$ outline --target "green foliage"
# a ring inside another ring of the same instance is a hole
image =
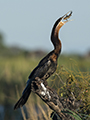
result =
[[[72,59],[72,61],[70,58],[70,62],[68,59],[68,64],[63,66],[61,66],[59,65],[57,70],[55,74],[52,77],[52,79],[49,79],[49,83],[51,87],[55,89],[60,97],[68,98],[68,96],[70,96],[75,99],[78,102],[79,106],[77,110],[76,108],[74,112],[78,113],[79,115],[80,113],[81,118],[84,118],[88,120],[90,115],[90,74],[89,70],[87,71],[84,70],[89,68],[90,68],[90,64],[89,62],[88,67],[86,66],[86,69],[84,64],[83,67],[85,69],[83,70],[79,63],[81,62],[79,61],[76,62],[76,61]],[[88,115],[83,117],[81,114]],[[85,62],[83,63],[86,64],[87,65],[87,62],[85,63]],[[64,60],[65,64],[67,63]],[[62,61],[62,58],[61,59]]]
[[[26,81],[28,80],[28,76],[29,76],[31,70],[37,65],[38,59],[36,61],[34,58],[30,59],[28,58],[26,59],[25,57],[21,56],[17,57],[7,58],[4,57],[3,59],[1,56],[0,61],[0,95],[2,95],[0,100],[0,104],[4,104],[5,103],[5,99],[9,97],[15,98],[16,92],[15,88],[16,86],[17,85],[19,89],[21,95],[21,91],[22,91],[24,86],[25,86]],[[7,99],[10,100],[7,102],[12,103],[12,98],[11,100]]]
[[[70,110],[66,109],[65,108],[65,112],[63,109],[62,113],[64,113],[68,114],[77,120],[83,120],[78,116],[80,115],[78,115],[74,112]]]
[[[74,111],[77,115],[80,115],[83,120],[85,119],[89,120],[88,119],[90,115],[90,60],[83,58],[82,59],[77,56],[60,56],[59,60],[58,61],[58,66],[57,70],[48,80],[49,86],[50,86],[55,89],[60,97],[68,98],[67,97],[69,96],[67,95],[75,97],[76,100],[79,101],[81,100],[80,106]],[[26,82],[30,73],[37,65],[40,60],[40,58],[32,57],[28,57],[24,55],[24,53],[21,54],[12,56],[6,57],[8,56],[0,56],[0,104],[6,105],[7,104],[11,105],[15,103],[17,100],[16,89],[16,85],[18,89],[20,94],[20,96],[22,92]],[[72,112],[69,113],[73,114]],[[75,114],[74,118],[76,116]],[[33,99],[32,97],[31,99]]]

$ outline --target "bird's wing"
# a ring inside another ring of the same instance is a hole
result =
[[[38,65],[42,65],[49,61],[51,56],[52,56],[52,55],[54,51],[52,51],[46,55],[39,63]]]
[[[45,63],[41,64],[38,65],[31,73],[29,77],[29,79],[34,79],[36,77],[42,78],[46,73],[48,70],[51,64],[51,60],[47,60]]]

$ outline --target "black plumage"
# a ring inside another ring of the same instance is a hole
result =
[[[27,82],[26,88],[24,90],[21,97],[16,104],[15,103],[14,109],[16,109],[24,105],[26,102],[31,92],[31,85],[32,81],[34,81],[36,77],[37,77],[44,81],[48,79],[56,70],[57,66],[57,60],[59,55],[61,51],[61,41],[59,39],[58,34],[60,29],[67,21],[68,20],[64,21],[63,21],[67,14],[63,15],[65,16],[59,18],[55,23],[52,30],[51,36],[51,40],[54,46],[54,50],[52,51],[41,60],[38,65],[31,73],[29,76],[29,80]],[[71,12],[70,13],[71,15]]]

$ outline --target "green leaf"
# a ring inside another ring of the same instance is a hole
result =
[[[62,112],[62,113],[66,113],[70,115],[76,119],[77,120],[82,120],[76,113],[68,109],[64,109]]]

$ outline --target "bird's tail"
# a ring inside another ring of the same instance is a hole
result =
[[[28,84],[27,85],[23,92],[21,97],[17,102],[14,107],[14,110],[23,106],[26,102],[27,101],[29,96],[31,92],[31,86],[32,85]]]

